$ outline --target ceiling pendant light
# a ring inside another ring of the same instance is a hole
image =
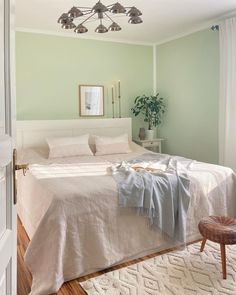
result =
[[[117,23],[113,22],[108,29],[108,30],[113,31],[120,31],[121,29],[121,28]]]
[[[67,23],[69,21],[73,21],[73,18],[69,18],[67,13],[63,13],[60,17],[59,16],[58,23],[63,24]]]
[[[108,29],[101,23],[95,30],[96,33],[104,33],[108,32]]]
[[[68,17],[74,18],[73,19],[78,17],[83,16],[83,12],[79,9],[75,7],[72,7],[68,12]]]
[[[95,32],[100,33],[106,33],[109,31],[116,32],[122,29],[118,23],[114,22],[110,15],[114,14],[126,16],[129,16],[130,18],[128,22],[132,24],[139,24],[143,22],[140,16],[142,15],[141,11],[134,6],[132,7],[125,7],[118,2],[114,3],[116,4],[104,5],[100,0],[92,7],[79,7],[73,6],[67,13],[63,13],[58,19],[58,23],[62,24],[62,29],[74,29],[74,32],[80,34],[88,32],[88,29],[83,24],[90,20],[96,18],[101,22],[95,30]],[[102,23],[103,19],[112,22],[108,28]],[[74,21],[78,18],[82,20],[79,25],[75,26]]]
[[[138,17],[131,17],[128,22],[131,24],[139,24],[143,22],[141,18],[137,16]]]
[[[80,34],[85,33],[89,30],[82,24],[80,24],[75,28],[74,32]]]
[[[103,12],[101,13],[103,13],[109,10],[108,9],[108,8],[99,1],[99,2],[96,3],[92,9],[92,12],[99,13]]]
[[[74,23],[72,21],[68,21],[68,22],[62,24],[62,28],[65,29],[74,29],[76,27]]]
[[[139,10],[135,7],[130,7],[132,8],[128,11],[127,15],[130,17],[137,17],[142,15],[141,11]]]
[[[121,5],[121,4],[117,2],[117,3],[114,4],[110,10],[110,12],[114,13],[115,14],[126,13],[126,11],[125,7]]]

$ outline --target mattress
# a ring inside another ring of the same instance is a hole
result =
[[[31,240],[25,255],[25,261],[34,278],[30,295],[49,294],[57,292],[64,282],[98,270],[103,269],[122,262],[174,246],[173,241],[171,241],[160,232],[150,229],[147,220],[143,217],[135,214],[129,210],[118,208],[118,198],[117,185],[112,176],[108,173],[109,167],[115,163],[131,159],[148,151],[132,143],[132,153],[120,155],[74,157],[48,160],[44,151],[35,149],[21,151],[20,161],[30,162],[30,169],[25,176],[18,172],[18,214]],[[189,209],[187,215],[187,241],[194,241],[200,237],[197,227],[199,220],[203,217],[209,215],[226,215],[235,217],[236,207],[236,177],[232,170],[225,167],[194,161],[188,171],[191,182],[190,186],[191,198]]]

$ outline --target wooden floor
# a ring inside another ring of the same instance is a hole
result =
[[[17,266],[17,285],[18,283],[17,291],[17,295],[29,295],[32,279],[30,273],[25,265],[23,260],[24,254],[29,243],[29,239],[19,219],[18,220],[18,227],[17,250],[17,259],[18,257]],[[110,268],[104,271],[98,272],[69,282],[64,284],[60,290],[57,294],[60,295],[87,295],[80,286],[79,283],[93,277],[100,275],[104,273],[124,267],[144,260],[151,258],[155,256],[163,254],[173,250],[173,248],[155,254],[149,255],[139,259],[134,260],[130,262],[121,264],[121,265]]]

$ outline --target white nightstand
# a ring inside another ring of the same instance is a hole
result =
[[[132,140],[141,146],[145,148],[151,149],[153,151],[157,151],[158,148],[158,152],[161,153],[162,151],[161,144],[164,139],[160,138],[156,138],[152,140],[147,140],[133,139],[135,140]]]

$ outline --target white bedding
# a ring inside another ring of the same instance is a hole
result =
[[[144,217],[135,215],[130,211],[118,208],[118,196],[116,183],[106,169],[116,162],[129,159],[148,151],[132,143],[132,153],[120,155],[100,156],[87,156],[75,158],[46,159],[44,152],[32,150],[25,150],[21,155],[21,161],[27,161],[32,164],[25,177],[19,172],[18,177],[18,213],[31,240],[25,256],[25,261],[33,276],[32,295],[44,295],[56,292],[64,282],[97,270],[106,268],[112,265],[165,248],[173,245],[159,233],[150,229]],[[218,214],[236,217],[236,178],[231,169],[215,165],[195,162],[189,171],[189,176],[191,180],[191,200],[187,218],[187,240],[192,241],[199,238],[197,224],[203,216]]]

